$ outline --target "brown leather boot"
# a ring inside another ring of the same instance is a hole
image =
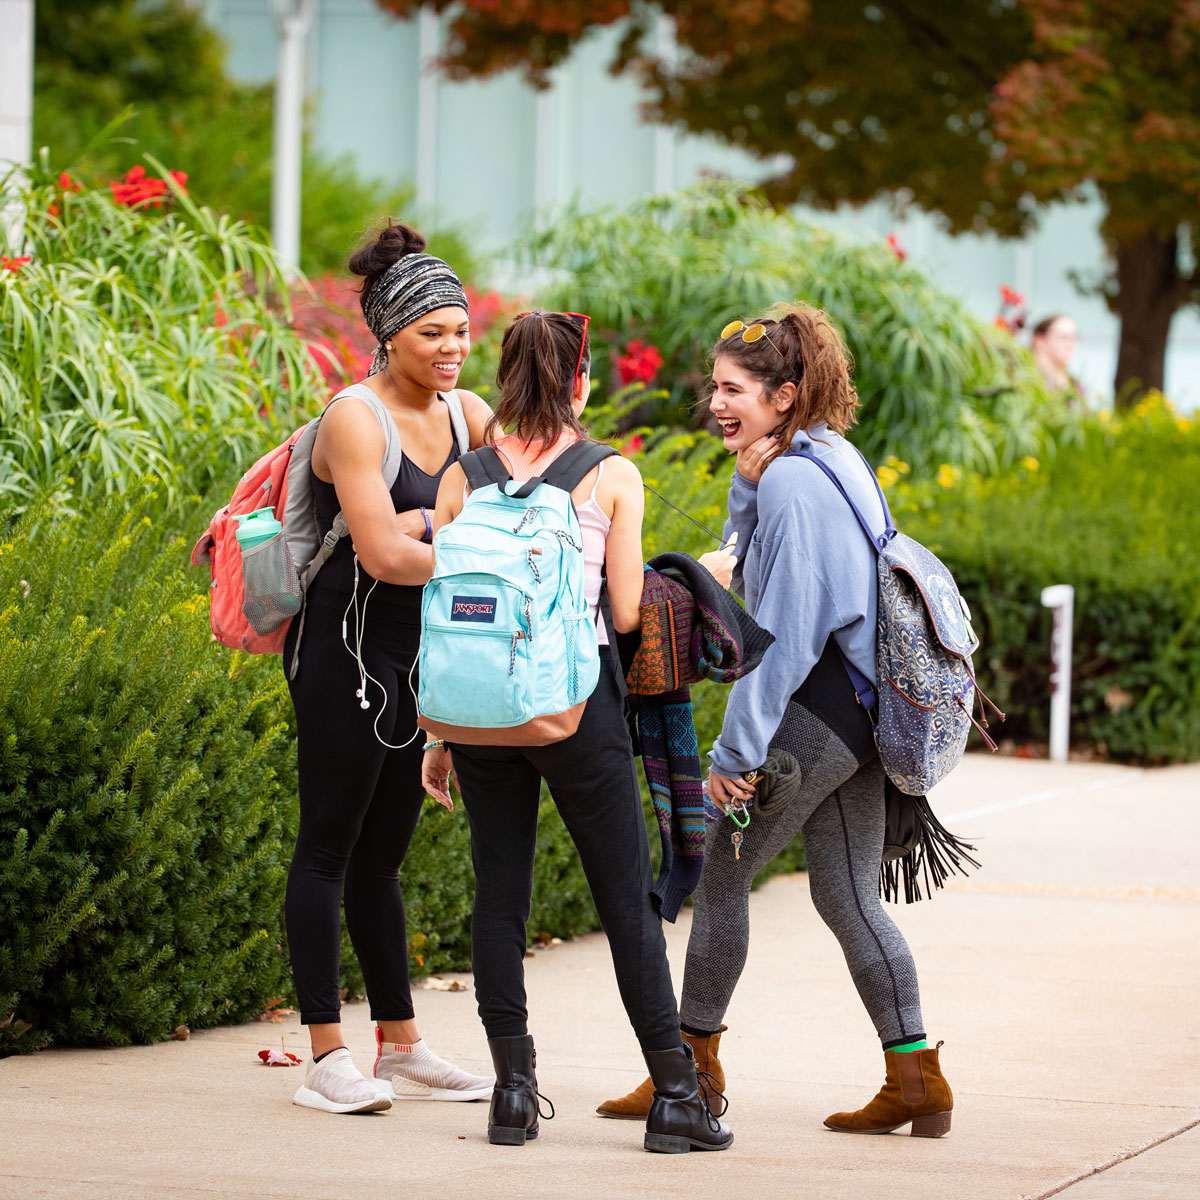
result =
[[[645,1120],[650,1111],[655,1087],[649,1076],[637,1089],[623,1097],[605,1102],[595,1110],[599,1115],[616,1119]],[[683,1032],[682,1037],[692,1048],[698,1073],[705,1072],[713,1076],[716,1091],[724,1093],[725,1077],[718,1056],[721,1034],[728,1028],[723,1024],[718,1032],[707,1037],[701,1037]],[[699,1082],[702,1093],[709,1094],[708,1081],[700,1077]]]
[[[840,1132],[884,1134],[911,1123],[910,1134],[917,1137],[941,1137],[950,1131],[953,1094],[941,1071],[938,1056],[942,1042],[938,1042],[937,1047],[909,1053],[885,1052],[886,1080],[884,1087],[865,1108],[852,1112],[834,1113],[823,1122],[829,1128]]]

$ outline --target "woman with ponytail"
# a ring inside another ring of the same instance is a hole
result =
[[[493,1144],[521,1145],[538,1133],[538,1097],[523,975],[541,783],[544,779],[577,849],[612,953],[621,996],[655,1083],[646,1112],[645,1147],[654,1151],[720,1150],[732,1143],[732,1134],[712,1113],[698,1086],[696,1064],[682,1041],[661,923],[651,898],[653,884],[642,805],[619,675],[608,641],[611,634],[639,629],[643,574],[642,546],[643,490],[637,466],[620,456],[606,457],[578,478],[587,461],[575,449],[587,436],[579,420],[590,391],[587,318],[579,314],[538,312],[521,314],[504,334],[498,374],[499,402],[492,426],[500,432],[492,446],[516,481],[541,476],[562,455],[563,487],[570,489],[582,535],[585,590],[601,643],[601,673],[574,734],[547,746],[433,744],[426,754],[423,779],[429,792],[446,804],[452,762],[469,822],[476,883],[472,928],[472,958],[477,1000],[497,1077],[489,1117],[489,1139]],[[454,520],[464,506],[468,477],[458,463],[447,470],[439,492],[435,527]],[[609,629],[599,611],[604,575],[613,628]],[[732,571],[730,556],[716,551],[704,565]]]
[[[754,813],[743,832],[729,815],[709,823],[703,872],[696,892],[680,1008],[683,1034],[706,1069],[723,1086],[724,1074],[717,1056],[724,1016],[748,955],[750,885],[761,868],[803,833],[812,902],[841,945],[856,988],[878,1032],[885,1055],[886,1085],[864,1109],[833,1114],[824,1123],[837,1132],[884,1133],[907,1125],[914,1136],[940,1136],[949,1130],[953,1100],[934,1049],[927,1046],[915,967],[905,939],[879,904],[879,874],[885,827],[884,774],[874,743],[870,716],[859,704],[845,666],[847,660],[875,684],[876,562],[850,507],[819,466],[803,455],[814,455],[830,468],[879,536],[887,524],[871,469],[845,437],[859,408],[845,347],[825,313],[805,306],[781,304],[756,321],[727,324],[714,348],[710,406],[727,450],[736,456],[725,536],[739,532],[734,586],[752,616],[777,638],[756,671],[733,685],[720,734],[709,756],[708,795],[717,811],[737,811],[754,797],[753,777],[771,752],[787,751],[797,760],[801,782],[786,807]],[[632,1118],[647,1110],[648,1083],[636,1092],[600,1106],[601,1115]]]
[[[378,1111],[395,1099],[472,1100],[490,1095],[492,1079],[468,1074],[429,1051],[417,1032],[410,989],[404,903],[398,873],[422,809],[421,741],[409,678],[419,644],[421,593],[432,569],[431,522],[439,479],[464,448],[482,445],[490,410],[478,396],[454,387],[470,347],[467,298],[452,268],[424,251],[426,241],[408,226],[390,223],[349,260],[350,271],[362,277],[361,305],[366,323],[379,342],[367,379],[339,393],[324,411],[311,457],[312,485],[322,534],[343,519],[348,530],[307,591],[303,617],[293,622],[284,653],[298,728],[300,825],[286,890],[286,928],[302,1022],[308,1026],[313,1054],[295,1103],[333,1113]],[[339,961],[343,891],[346,922],[365,980],[377,1041],[373,1078],[364,1077],[352,1062],[340,1026]],[[384,475],[385,459],[398,442],[401,457],[393,483]]]

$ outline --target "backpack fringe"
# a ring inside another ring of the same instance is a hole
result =
[[[901,857],[881,864],[880,877],[880,895],[885,901],[898,902],[902,879],[905,903],[913,903],[932,896],[934,889],[941,889],[951,873],[967,876],[966,863],[977,870],[981,864],[971,855],[977,848],[949,832],[941,823],[931,809],[926,798],[909,796],[920,831],[917,847]]]

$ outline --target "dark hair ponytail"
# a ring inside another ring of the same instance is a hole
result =
[[[404,224],[388,218],[387,224],[353,254],[348,261],[348,269],[354,274],[364,278],[360,293],[360,302],[364,307],[369,293],[381,276],[396,262],[405,256],[423,252],[426,247],[426,239],[418,232]]]
[[[856,423],[860,403],[851,378],[852,361],[845,344],[826,313],[809,305],[781,302],[771,306],[766,315],[745,324],[762,323],[766,336],[749,343],[742,340],[741,329],[716,343],[712,357],[728,357],[759,381],[770,398],[786,383],[795,383],[797,390],[795,403],[783,414],[777,431],[786,446],[797,431],[823,421],[841,435]]]
[[[580,363],[578,374],[586,374],[590,368],[590,347],[584,327],[573,318],[559,312],[531,312],[517,317],[503,335],[497,381],[500,398],[488,430],[511,429],[528,443],[540,438],[543,448],[552,444],[566,428],[584,436],[584,431],[572,409],[576,362]],[[584,343],[580,361],[580,338]]]

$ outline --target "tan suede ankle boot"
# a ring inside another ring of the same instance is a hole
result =
[[[834,1113],[823,1122],[828,1128],[842,1132],[878,1134],[890,1132],[906,1124],[911,1124],[910,1135],[918,1137],[941,1137],[950,1131],[953,1094],[941,1071],[938,1057],[941,1043],[937,1047],[909,1053],[885,1052],[886,1080],[884,1087],[866,1107],[857,1111]]]
[[[653,1099],[654,1087],[652,1079],[647,1077],[637,1089],[623,1097],[605,1102],[595,1110],[601,1116],[619,1119],[644,1120],[649,1113]],[[728,1028],[722,1024],[720,1031],[707,1037],[700,1037],[683,1032],[682,1037],[692,1048],[698,1073],[705,1072],[714,1077],[716,1091],[724,1093],[725,1077],[718,1056],[721,1034]],[[710,1090],[707,1081],[702,1076],[699,1080],[701,1091],[706,1094]]]

